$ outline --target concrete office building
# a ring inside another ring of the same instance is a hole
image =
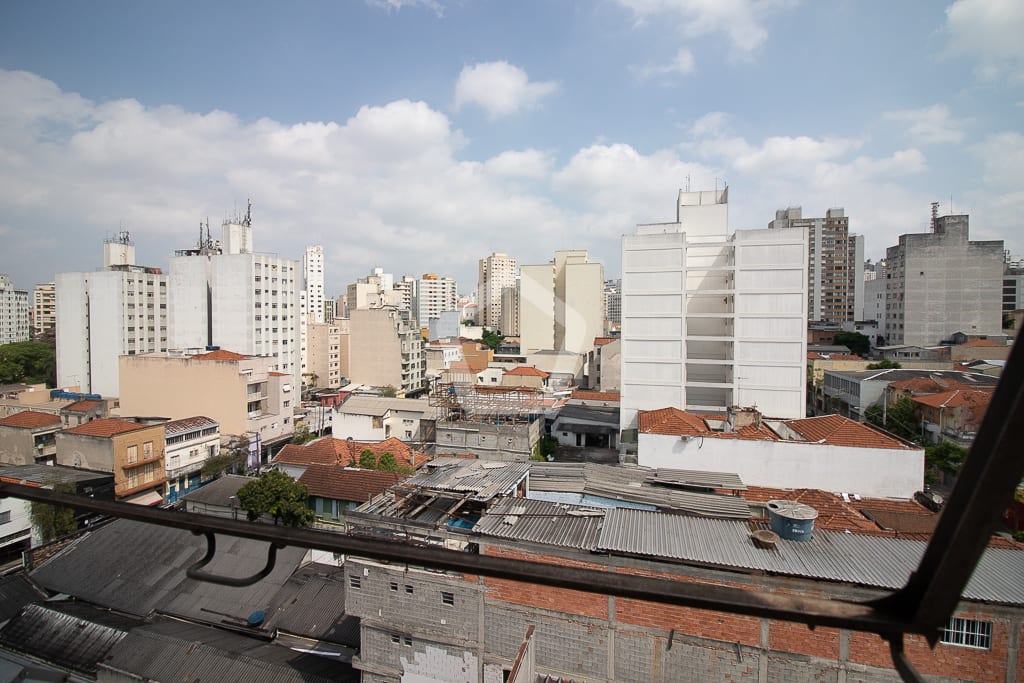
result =
[[[900,235],[898,244],[887,249],[886,294],[886,338],[889,345],[931,346],[938,344],[956,332],[972,335],[998,334],[1001,330],[1004,259],[1002,241],[969,241],[969,217],[965,215],[933,216],[932,232]]]
[[[319,245],[306,247],[303,260],[303,290],[306,294],[306,305],[303,309],[303,314],[307,316],[308,323],[319,324],[324,323],[324,254],[323,247]]]
[[[32,295],[32,333],[36,338],[55,334],[56,322],[56,305],[55,282],[35,285]]]
[[[411,391],[423,388],[425,364],[421,331],[408,323],[396,308],[387,308],[359,309],[351,311],[349,322],[349,378],[353,383],[382,387],[392,386],[400,397]]]
[[[848,219],[842,208],[827,209],[825,217],[803,218],[801,206],[776,211],[776,218],[768,224],[769,229],[788,228],[802,228],[808,231],[808,321],[837,323],[856,320],[861,313],[864,294],[864,236],[849,234]]]
[[[0,273],[0,345],[30,340],[29,313],[29,299],[27,290],[16,290],[9,276]]]
[[[336,323],[310,324],[307,329],[307,367],[305,373],[305,378],[308,385],[320,388],[337,388],[341,386],[341,327]]]
[[[1007,258],[1004,264],[1002,310],[1004,317],[1009,315],[1018,310],[1024,309],[1024,261],[1020,260],[1015,261]]]
[[[637,411],[671,406],[695,412],[724,412],[728,406],[755,406],[766,416],[788,418],[805,416],[807,261],[807,230],[799,227],[728,232],[728,188],[722,190],[679,193],[676,222],[637,226],[637,234],[624,236],[622,242],[621,429],[636,430]]]
[[[583,354],[592,350],[594,338],[603,335],[604,317],[604,273],[602,264],[590,261],[586,250],[556,251],[553,260],[547,264],[522,266],[520,272],[519,301],[520,318],[519,325],[520,347],[523,353],[545,350],[566,351]]]
[[[477,301],[478,309],[477,320],[478,324],[485,327],[500,328],[502,320],[502,292],[506,288],[515,286],[516,282],[517,261],[506,254],[496,252],[491,255],[479,261],[478,278],[478,296]]]
[[[128,232],[121,232],[117,237],[104,242],[103,270],[94,272],[60,273],[55,278],[57,383],[62,387],[78,387],[82,392],[116,396],[119,390],[118,356],[166,350],[168,341],[168,277],[158,268],[135,265],[135,247]]]
[[[221,243],[202,238],[195,248],[177,251],[170,261],[168,326],[170,343],[168,348],[195,349],[217,346],[248,356],[271,356],[275,363],[274,370],[290,375],[297,386],[301,380],[301,322],[300,309],[301,271],[298,261],[253,252],[251,207],[244,217],[225,221],[222,226]]]
[[[366,278],[359,278],[356,283],[348,285],[346,299],[348,318],[353,310],[376,308],[387,306],[398,308],[402,296],[394,291],[394,278],[392,274],[384,273],[382,268],[375,268]]]

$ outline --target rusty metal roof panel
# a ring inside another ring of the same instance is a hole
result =
[[[606,510],[596,508],[537,500],[510,497],[502,499],[493,505],[474,527],[475,532],[485,535],[520,541],[555,545],[592,551],[598,541]]]

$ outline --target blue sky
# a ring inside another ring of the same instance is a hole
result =
[[[728,181],[732,228],[765,227],[778,208],[799,204],[809,216],[843,205],[870,258],[879,258],[900,233],[926,231],[931,201],[941,201],[941,212],[970,213],[974,239],[1003,239],[1016,256],[1024,256],[1024,130],[1024,4],[1016,0],[958,0],[952,3],[765,0],[616,0],[524,2],[385,0],[338,2],[40,2],[0,3],[0,269],[25,289],[64,270],[94,270],[101,262],[101,240],[122,228],[131,231],[141,263],[165,267],[172,250],[193,245],[200,221],[209,217],[216,237],[220,221],[253,198],[256,249],[299,259],[306,243],[326,247],[328,294],[378,266],[398,275],[436,272],[458,278],[461,292],[475,288],[477,259],[502,250],[527,263],[546,262],[558,248],[587,248],[614,277],[619,271],[619,237],[640,222],[672,221],[678,188],[704,189]]]

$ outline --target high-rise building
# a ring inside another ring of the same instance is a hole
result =
[[[604,273],[602,264],[590,261],[586,250],[555,251],[554,259],[548,264],[522,266],[520,270],[519,304],[520,316],[519,325],[520,347],[523,353],[544,350],[566,351],[585,354],[593,348],[594,339],[603,335],[604,307]]]
[[[394,307],[356,309],[350,312],[348,346],[350,380],[355,383],[383,387],[392,386],[400,396],[423,387],[425,360],[421,331],[416,328]]]
[[[84,392],[116,397],[119,392],[118,356],[164,351],[168,348],[168,276],[158,268],[135,265],[135,247],[128,232],[121,232],[117,237],[105,241],[103,270],[92,272],[60,273],[55,278],[57,382],[62,387],[76,386]]]
[[[698,412],[723,412],[730,406],[756,406],[765,416],[794,418],[804,416],[806,363],[807,229],[783,228],[728,232],[728,189],[679,193],[676,222],[637,226],[637,234],[622,237],[621,427],[624,441],[631,441],[629,431],[637,428],[637,411],[672,407]]]
[[[322,245],[306,246],[303,261],[303,286],[306,302],[303,312],[306,316],[306,320],[311,324],[319,324],[325,322],[323,317],[324,305],[324,254]]]
[[[397,309],[401,301],[401,294],[394,291],[394,278],[392,274],[384,273],[382,268],[375,268],[367,277],[357,279],[357,282],[348,285],[346,298],[348,317],[351,317],[351,311],[391,306]]]
[[[776,211],[776,218],[768,224],[769,229],[786,228],[800,228],[808,231],[808,322],[839,323],[856,320],[860,315],[863,306],[864,256],[864,236],[849,234],[848,218],[842,208],[827,209],[825,217],[803,218],[800,206]]]
[[[516,279],[517,261],[506,254],[496,252],[491,255],[479,261],[478,282],[478,296],[477,301],[478,309],[477,320],[478,324],[485,327],[500,328],[502,319],[501,304],[502,290],[516,285]]]
[[[441,313],[457,310],[458,297],[456,281],[449,277],[440,277],[436,274],[426,272],[418,282],[418,303],[417,310],[419,327],[429,327],[429,320],[439,318]]]
[[[891,345],[934,346],[947,339],[956,332],[972,335],[997,334],[1001,331],[1004,258],[1002,241],[969,241],[969,217],[965,215],[933,216],[931,232],[900,235],[898,244],[887,249],[886,264],[886,342]]]
[[[245,356],[271,356],[275,358],[274,370],[293,376],[293,383],[297,386],[301,383],[300,314],[301,271],[299,261],[253,252],[251,206],[245,216],[223,221],[221,243],[203,237],[194,249],[178,250],[170,260],[168,329],[171,348],[194,349],[216,346]]]
[[[1002,310],[1004,316],[1008,316],[1015,311],[1024,309],[1024,260],[1013,260],[1007,252],[1004,264]]]
[[[613,280],[606,280],[604,286],[604,313],[606,328],[606,334],[610,329],[618,327],[621,323],[621,279],[615,279]]]
[[[32,334],[36,337],[43,337],[55,334],[56,318],[56,307],[55,282],[36,284],[32,296]]]
[[[29,312],[29,300],[27,290],[18,290],[14,288],[12,281],[8,275],[0,274],[0,345],[24,341],[28,341],[30,337]]]
[[[307,333],[308,350],[306,376],[309,385],[320,388],[336,388],[341,386],[340,327],[336,324],[330,323],[310,324]]]
[[[514,285],[503,289],[501,295],[501,319],[499,328],[504,336],[517,337],[520,335],[520,280],[518,276]]]
[[[411,320],[415,326],[422,326],[419,321],[414,319],[418,316],[419,302],[419,290],[418,288],[419,280],[410,275],[406,275],[399,280],[394,282],[393,289],[397,298],[395,305],[398,310],[405,312],[406,318]]]

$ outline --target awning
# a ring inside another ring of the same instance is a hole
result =
[[[163,503],[163,496],[158,490],[151,490],[146,492],[123,499],[122,502],[146,506],[154,506]]]

